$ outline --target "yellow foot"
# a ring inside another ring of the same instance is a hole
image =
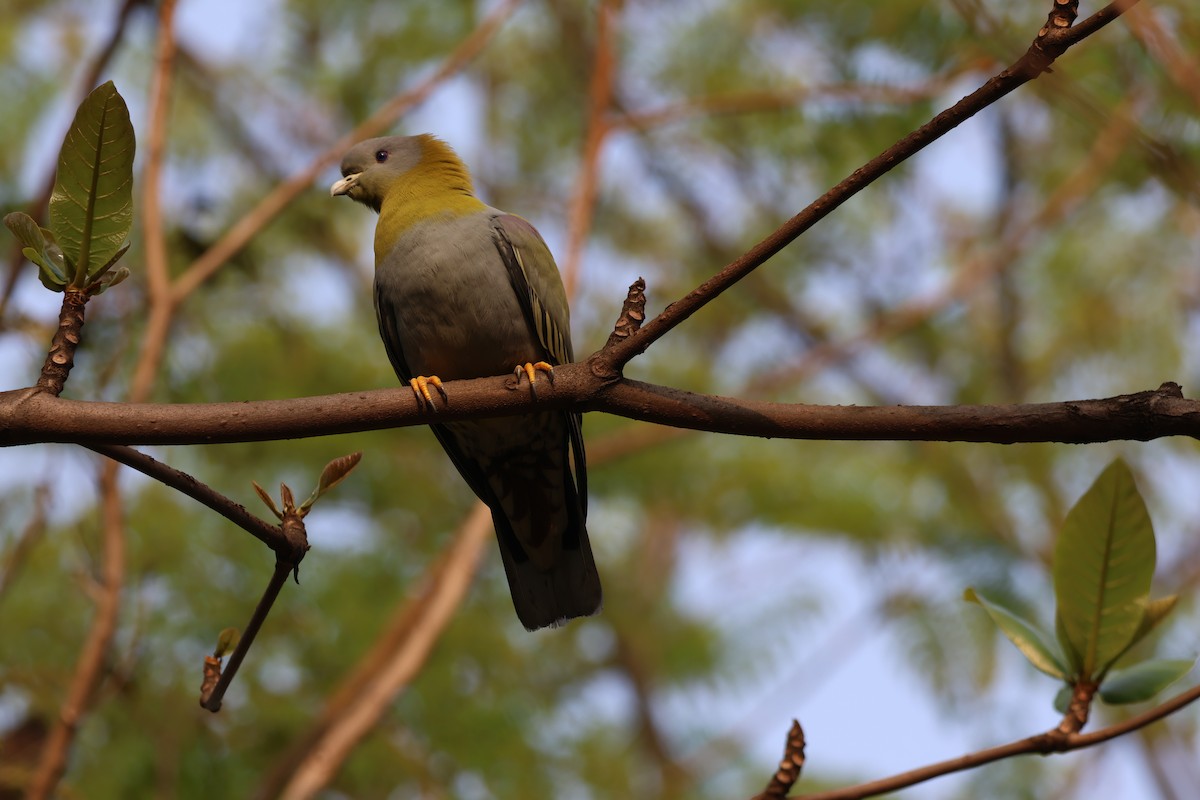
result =
[[[410,386],[416,396],[418,403],[431,410],[436,410],[432,395],[429,388],[430,385],[434,386],[441,395],[444,401],[448,403],[448,397],[439,377],[435,376],[416,376],[409,381]]]
[[[545,361],[539,361],[515,366],[514,372],[518,386],[521,381],[522,375],[528,379],[532,396],[537,399],[536,384],[536,377],[539,372],[544,373],[552,385],[554,380],[553,366]]]

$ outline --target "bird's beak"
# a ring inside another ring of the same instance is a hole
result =
[[[330,187],[330,196],[333,197],[344,195],[348,195],[357,184],[359,177],[361,173],[352,173],[337,181]]]

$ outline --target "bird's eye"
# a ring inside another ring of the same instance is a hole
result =
[[[383,150],[381,149],[375,153],[375,160],[379,163],[383,163],[387,161],[389,154],[387,150]]]

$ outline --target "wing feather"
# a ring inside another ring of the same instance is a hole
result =
[[[539,233],[529,222],[518,216],[500,213],[493,220],[496,247],[508,272],[510,281],[531,331],[535,334],[542,349],[542,357],[554,365],[570,363],[574,360],[569,331],[569,313],[565,290],[551,253]],[[569,415],[571,451],[580,502],[585,516],[587,507],[586,457],[581,429],[582,416],[576,412]]]

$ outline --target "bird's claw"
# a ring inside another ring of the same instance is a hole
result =
[[[411,388],[415,395],[419,405],[435,411],[436,407],[429,386],[433,385],[442,397],[444,402],[448,402],[448,396],[439,377],[435,376],[419,376],[412,378],[409,382]]]
[[[537,400],[536,381],[536,377],[539,372],[544,373],[552,385],[554,381],[553,365],[543,361],[529,362],[515,366],[514,373],[518,387],[523,376],[528,379],[532,397]]]

